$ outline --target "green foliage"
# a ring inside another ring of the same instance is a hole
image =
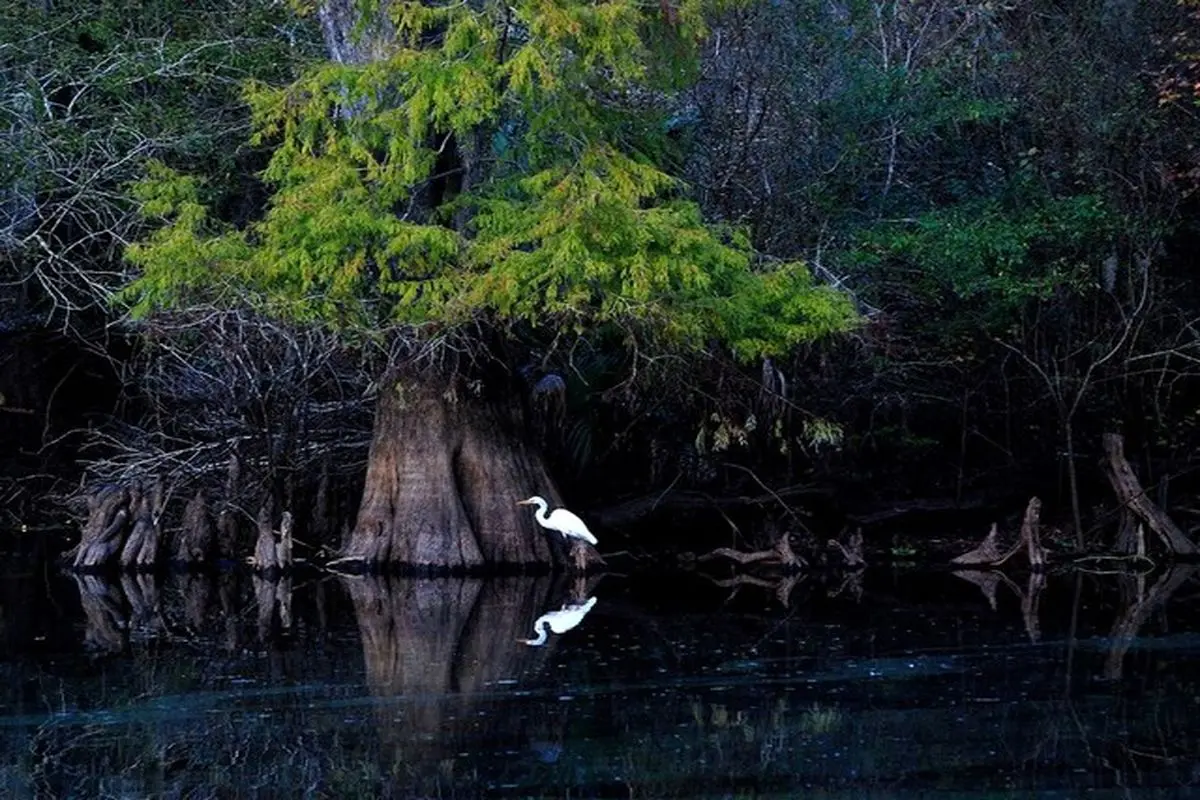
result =
[[[483,314],[496,321],[578,330],[611,325],[677,345],[701,347],[718,338],[746,358],[776,351],[855,324],[849,300],[832,289],[816,286],[802,263],[772,264],[754,255],[743,232],[705,224],[696,205],[683,197],[684,187],[654,159],[665,151],[655,106],[686,70],[675,60],[705,32],[702,0],[674,3],[668,16],[630,0],[596,4],[574,0],[525,0],[516,5],[393,3],[389,25],[396,33],[379,47],[381,57],[364,65],[322,64],[284,89],[253,83],[245,92],[255,120],[255,141],[277,147],[264,175],[274,189],[264,216],[241,229],[216,223],[200,206],[198,185],[159,167],[137,191],[147,214],[162,218],[163,226],[128,253],[143,275],[122,295],[137,314],[206,297],[221,302],[247,302],[270,313],[359,331],[392,321],[453,326]],[[462,195],[431,201],[449,155],[469,180]]]
[[[1060,288],[1068,287],[1075,292],[1087,292],[1095,283],[1099,263],[1111,248],[1118,221],[1095,196],[1048,198],[1017,205],[992,198],[968,202],[931,211],[910,222],[880,224],[863,234],[859,262],[876,274],[900,266],[916,277],[913,286],[935,296],[944,293],[963,301],[976,300],[985,306],[985,317],[1001,323],[1029,301],[1044,300]]]

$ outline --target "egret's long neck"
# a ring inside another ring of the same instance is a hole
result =
[[[537,501],[538,509],[535,514],[536,519],[543,527],[548,527],[548,517],[547,513],[548,507],[547,503],[543,500],[540,499]]]
[[[539,618],[535,624],[535,630],[537,634],[537,639],[529,640],[528,644],[533,645],[541,645],[546,642],[548,634],[549,622],[543,618]]]

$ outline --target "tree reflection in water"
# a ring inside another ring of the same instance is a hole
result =
[[[518,641],[532,615],[563,593],[562,584],[548,577],[480,579],[472,578],[413,579],[367,576],[343,579],[353,603],[361,636],[368,688],[381,700],[374,716],[379,739],[392,751],[392,763],[383,765],[385,772],[400,768],[412,782],[404,790],[434,793],[452,788],[457,772],[475,767],[469,759],[460,759],[457,754],[478,749],[482,743],[494,748],[520,749],[528,744],[523,718],[503,713],[500,690],[539,670],[551,649],[529,649]]]
[[[766,593],[745,591],[735,597],[695,576],[612,581],[580,627],[535,649],[522,644],[539,615],[596,596],[595,586],[535,578],[497,580],[295,577],[291,586],[256,583],[248,573],[170,575],[164,584],[148,577],[62,577],[53,599],[35,595],[44,581],[13,581],[0,594],[6,657],[0,659],[0,795],[222,797],[272,796],[469,797],[485,795],[694,797],[742,793],[859,797],[908,789],[1035,794],[1130,786],[1142,796],[1194,785],[1195,675],[1200,668],[1200,618],[1192,611],[1195,568],[1179,567],[1147,576],[1028,574],[867,571],[862,576],[862,600],[815,575],[798,589],[788,610]]]

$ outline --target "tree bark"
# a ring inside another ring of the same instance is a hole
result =
[[[122,568],[149,568],[154,566],[158,559],[160,536],[158,521],[161,514],[164,496],[164,488],[161,481],[156,481],[155,485],[148,491],[141,487],[135,487],[131,493],[130,509],[133,517],[133,527],[121,551],[119,562]]]
[[[282,516],[280,526],[280,539],[277,546],[277,559],[281,569],[291,569],[293,560],[293,536],[292,532],[293,524],[293,515],[286,510]]]
[[[394,29],[390,22],[387,10],[388,2],[380,3],[378,12],[365,20],[360,10],[362,5],[351,0],[325,0],[319,6],[317,12],[326,46],[332,60],[346,64],[363,64],[385,58],[389,52],[388,44],[394,37]]]
[[[120,550],[128,517],[129,491],[123,487],[110,487],[88,497],[89,517],[83,528],[80,545],[77,549],[73,565],[77,569],[88,569],[105,566]]]
[[[559,497],[538,454],[522,439],[523,425],[519,405],[480,398],[453,383],[421,375],[406,375],[385,379],[379,398],[363,496],[356,524],[344,556],[371,565],[389,564],[423,571],[460,572],[500,567],[524,567],[567,562],[566,547],[557,533],[544,531],[516,501],[540,493],[554,503]],[[603,562],[590,547],[585,566]]]

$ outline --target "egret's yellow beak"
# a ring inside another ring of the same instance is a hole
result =
[[[527,500],[517,501],[517,505],[527,505],[532,504],[531,501]]]

